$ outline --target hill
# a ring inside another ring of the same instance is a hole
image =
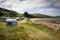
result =
[[[38,13],[34,13],[36,14],[31,14],[34,16],[38,18],[51,18],[53,16],[50,16]]]
[[[0,8],[0,14],[3,14],[3,16],[10,17],[17,17],[18,15],[18,13],[14,11],[2,8]]]
[[[60,18],[60,16],[54,16],[54,18]]]
[[[29,14],[28,12],[24,12],[23,16],[24,14],[24,17],[33,18],[51,18],[53,16],[43,15],[45,14],[35,13]]]
[[[20,14],[15,11],[6,9],[4,8],[0,8],[0,17],[2,13],[3,14],[5,14],[2,16],[9,17],[13,17],[24,16],[24,14]],[[34,18],[60,18],[60,16],[53,16],[55,17],[51,16],[50,16],[38,13],[30,14],[28,12],[29,17]]]

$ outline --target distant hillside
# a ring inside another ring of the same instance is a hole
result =
[[[0,15],[1,13],[5,15],[2,16],[11,17],[17,17],[18,15],[18,13],[14,11],[5,9],[4,8],[0,8]]]
[[[34,13],[36,14],[31,14],[34,16],[38,18],[51,18],[52,16],[45,15],[38,13]]]
[[[60,18],[60,16],[56,16],[53,18]]]
[[[10,10],[2,8],[0,8],[0,15],[3,14],[5,14],[2,16],[9,17],[15,17],[20,16],[24,16],[24,14],[20,14],[15,11]],[[38,13],[31,14],[27,13],[33,18],[51,18],[53,16],[50,16]],[[54,18],[60,17],[60,16],[55,16]]]

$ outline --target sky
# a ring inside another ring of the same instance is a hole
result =
[[[19,13],[23,13],[27,11],[29,13],[39,13],[47,15],[56,16],[60,16],[60,0],[0,0],[0,8],[5,8],[11,10],[17,11]]]

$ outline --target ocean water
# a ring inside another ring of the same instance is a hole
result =
[[[52,21],[50,22],[60,23],[60,18],[44,18],[43,20]]]

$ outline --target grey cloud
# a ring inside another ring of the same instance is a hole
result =
[[[60,0],[46,0],[44,1],[50,3],[48,2],[52,3],[49,5],[53,5],[58,6],[60,7]]]
[[[30,11],[29,12],[33,12],[34,11],[34,12],[38,12],[40,9],[43,9],[43,12],[42,13],[47,14],[48,11],[48,14],[52,15],[53,12],[53,15],[60,15],[60,11],[59,11],[60,10],[60,0],[27,0],[25,1],[25,0],[8,0],[8,1],[4,0],[3,1],[1,0],[0,2],[1,4],[0,6],[4,7],[4,8],[8,8],[8,9],[16,10],[16,11],[21,12],[21,11],[24,12],[25,9]],[[48,9],[45,12],[44,9]],[[54,11],[49,9],[54,9]],[[37,8],[34,8],[34,7],[37,7]],[[3,2],[4,4],[2,4]],[[2,2],[1,1],[2,1]],[[24,1],[24,2],[23,2]],[[6,2],[6,3],[5,2]],[[30,8],[31,8],[31,9]],[[30,10],[29,9],[30,9]],[[58,9],[59,9],[59,10]],[[20,11],[19,11],[20,10]]]
[[[4,3],[8,0],[0,0],[0,6],[3,2]]]

